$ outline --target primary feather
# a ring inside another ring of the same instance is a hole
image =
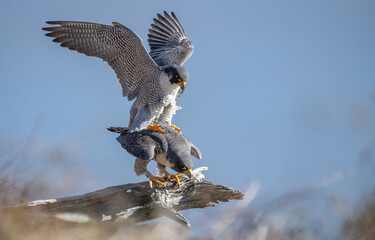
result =
[[[64,21],[49,21],[48,24],[57,25],[61,26],[42,28],[46,31],[51,31],[45,35],[54,38],[53,42],[61,43],[60,45],[84,54],[88,56],[95,56],[101,58],[110,65],[116,74],[122,89],[123,96],[128,96],[128,100],[133,100],[138,94],[143,82],[152,80],[158,73],[158,67],[147,52],[141,40],[133,31],[126,27],[116,23],[112,26],[100,24],[84,22]]]
[[[187,37],[184,30],[181,25],[174,13],[172,11],[172,18],[168,13],[164,11],[164,16],[157,14],[158,19],[154,18],[154,24],[151,24],[151,28],[149,29],[148,40],[151,51],[150,50],[150,55],[159,66],[175,64],[182,66],[185,61],[192,55],[194,47],[193,44]]]

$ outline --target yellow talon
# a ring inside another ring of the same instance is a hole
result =
[[[180,185],[180,181],[178,175],[180,174],[178,173],[175,175],[170,175],[169,178],[173,178],[176,179],[176,184],[179,185]]]
[[[182,133],[179,127],[175,126],[176,125],[171,125],[171,127],[175,129],[177,132]]]
[[[162,170],[165,175],[165,176],[161,178],[163,179],[174,179],[176,180],[176,184],[179,185],[180,183],[179,177],[177,176],[181,173],[178,173],[174,175],[170,174],[169,172],[164,169],[162,169]]]
[[[159,124],[154,124],[156,125],[150,125],[145,129],[150,130],[162,132],[165,132],[161,127]]]
[[[160,181],[165,181],[164,178],[156,177],[152,175],[151,175],[147,178],[149,178],[149,182],[150,188],[153,188],[153,182],[155,182],[161,186],[164,187],[166,187],[166,185]]]

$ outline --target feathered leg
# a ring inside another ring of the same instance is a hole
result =
[[[153,182],[155,182],[161,186],[166,187],[166,185],[160,181],[165,181],[163,178],[154,176],[147,170],[147,166],[150,161],[151,160],[144,160],[140,158],[136,158],[135,162],[134,169],[137,175],[138,176],[144,174],[145,174],[146,177],[149,178],[149,182],[150,188],[153,188]]]
[[[173,128],[180,133],[182,133],[181,132],[180,128],[176,126],[171,124],[171,122],[173,115],[175,115],[177,107],[176,104],[172,104],[172,103],[165,107],[162,114],[160,115],[159,120],[162,121],[166,122],[168,124]]]
[[[150,125],[154,119],[156,117],[152,117],[148,110],[144,107],[140,109],[139,109],[136,115],[135,116],[129,131],[132,132],[136,131],[140,131],[144,129],[152,130],[157,131],[164,132],[164,130],[159,126],[161,125]]]

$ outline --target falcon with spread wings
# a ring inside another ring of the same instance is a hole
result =
[[[86,55],[98,57],[108,63],[114,71],[122,88],[122,94],[130,101],[135,99],[130,111],[129,127],[131,132],[147,129],[164,132],[158,123],[164,122],[170,125],[177,108],[176,104],[185,87],[189,77],[188,72],[182,65],[192,54],[194,48],[192,43],[187,37],[183,28],[174,13],[169,14],[164,11],[164,16],[158,14],[149,30],[148,40],[150,47],[150,53],[148,53],[139,36],[124,25],[115,22],[111,25],[107,25],[85,22],[63,21],[50,21],[46,23],[58,26],[44,28],[42,29],[49,32],[45,36],[54,37],[53,41],[58,43],[62,46]],[[178,127],[172,125],[175,129],[179,131]]]

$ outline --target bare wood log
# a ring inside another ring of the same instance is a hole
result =
[[[57,199],[43,200],[34,201],[27,204],[6,208],[0,209],[0,213],[3,211],[37,211],[66,220],[82,222],[93,221],[100,221],[104,222],[113,221],[118,222],[122,221],[135,223],[142,222],[165,216],[182,224],[187,227],[190,227],[188,220],[181,214],[177,211],[195,208],[204,208],[208,206],[213,206],[220,201],[225,202],[232,200],[241,200],[244,196],[241,192],[223,185],[218,185],[208,181],[202,180],[190,179],[184,176],[180,176],[180,185],[176,186],[175,182],[171,181],[166,182],[166,187],[154,186],[154,188],[150,188],[149,183],[145,182],[115,186],[82,195]],[[204,168],[194,170],[199,174]]]

